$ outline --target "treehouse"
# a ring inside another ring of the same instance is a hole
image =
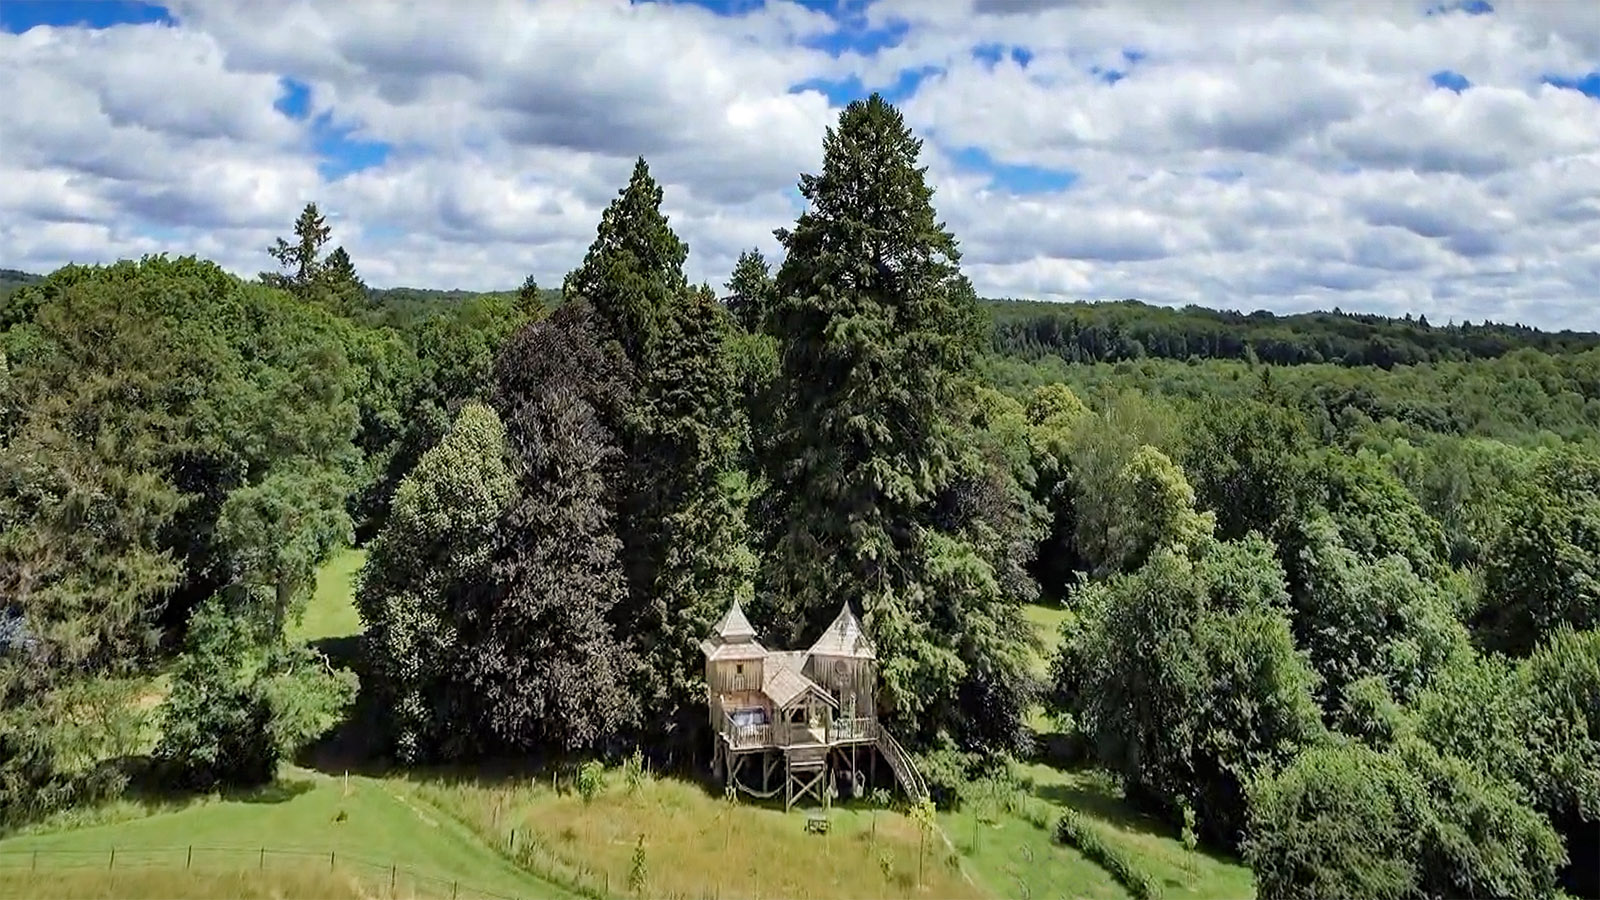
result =
[[[883,756],[895,779],[914,800],[926,796],[926,787],[907,753],[877,720],[876,651],[847,602],[808,651],[769,650],[761,644],[736,600],[700,646],[706,657],[706,680],[713,737],[713,767],[731,788],[762,799],[784,793],[786,810],[809,794],[827,806],[835,792],[860,796],[876,779],[878,758]],[[771,785],[781,765],[782,786]]]

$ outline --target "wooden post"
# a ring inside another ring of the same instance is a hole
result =
[[[187,849],[185,869],[191,868],[192,862],[192,844]]]
[[[38,850],[36,848],[32,854],[32,858],[31,871],[37,871]]]
[[[259,857],[258,870],[264,870],[264,858],[265,850],[263,846],[260,850]]]
[[[395,890],[396,866],[392,863],[391,868],[390,890],[391,898],[394,894]]]
[[[452,886],[452,896],[451,900],[457,900],[458,888],[459,884],[458,881],[453,881]]]
[[[110,851],[110,856],[108,864],[108,870],[114,869],[115,855],[115,850],[114,845]]]
[[[335,851],[330,851],[330,872],[334,871],[335,865]]]

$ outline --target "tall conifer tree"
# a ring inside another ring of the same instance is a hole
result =
[[[983,541],[981,515],[947,514],[948,501],[966,489],[962,460],[970,445],[960,424],[981,332],[975,298],[959,271],[956,241],[936,218],[916,140],[895,108],[876,95],[850,104],[824,138],[824,170],[801,178],[799,187],[810,206],[793,227],[776,233],[788,252],[776,280],[777,301],[766,322],[781,344],[774,431],[765,453],[775,531],[765,579],[764,605],[770,619],[791,624],[790,642],[814,635],[845,599],[861,611],[878,645],[885,698],[922,743],[944,734],[974,744],[974,728],[997,711],[962,712],[963,705],[996,703],[995,684],[1026,681],[1014,621],[1019,617]],[[1013,707],[1018,695],[998,699]]]
[[[569,299],[584,298],[593,305],[602,338],[616,343],[631,364],[631,400],[616,425],[626,463],[616,498],[629,596],[613,617],[620,631],[631,639],[640,663],[632,683],[649,731],[686,738],[689,727],[704,721],[698,642],[734,594],[746,590],[752,565],[744,538],[743,509],[734,472],[739,443],[739,385],[725,349],[731,322],[708,289],[689,286],[682,271],[688,249],[674,234],[661,210],[662,191],[640,158],[629,181],[603,215],[597,235],[581,266],[569,275],[563,288]]]

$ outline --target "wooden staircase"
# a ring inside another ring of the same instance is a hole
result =
[[[877,732],[876,746],[890,765],[897,780],[913,803],[919,802],[930,797],[926,783],[914,763],[911,757],[887,729],[879,725]]]

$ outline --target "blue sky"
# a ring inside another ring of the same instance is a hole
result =
[[[1054,299],[1142,297],[1156,302],[1286,310],[1335,307],[1428,315],[1431,321],[1492,318],[1600,329],[1600,20],[1579,0],[1432,3],[1382,0],[1333,7],[1293,0],[1182,9],[1150,0],[1098,4],[1040,0],[832,0],[828,2],[487,0],[465,7],[301,0],[278,5],[176,0],[169,4],[0,2],[0,67],[17,77],[15,108],[0,131],[0,241],[13,256],[0,265],[38,269],[158,251],[202,253],[246,274],[266,265],[261,249],[308,200],[319,201],[370,283],[482,288],[517,284],[526,273],[553,284],[579,259],[604,205],[642,153],[666,188],[666,208],[691,248],[690,275],[720,284],[741,248],[779,252],[771,233],[799,213],[796,178],[819,165],[821,134],[847,102],[877,90],[899,106],[920,138],[939,213],[962,242],[964,267],[984,294]]]

